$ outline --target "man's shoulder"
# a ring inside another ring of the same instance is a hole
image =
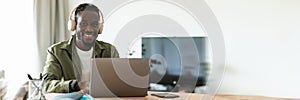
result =
[[[96,40],[97,44],[103,47],[109,47],[113,46],[113,45],[107,42],[97,40],[97,42]]]
[[[66,46],[71,44],[67,43],[70,41],[68,40],[64,40],[66,41],[62,41],[54,44],[49,47],[49,49],[58,49],[63,47],[67,47]]]

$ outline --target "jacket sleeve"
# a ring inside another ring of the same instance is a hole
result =
[[[46,64],[44,68],[43,75],[47,74],[48,76],[45,81],[46,81],[43,87],[43,91],[47,92],[48,93],[55,92],[57,93],[70,92],[69,87],[69,85],[72,80],[70,80],[64,81],[63,77],[62,76],[62,70],[61,65],[58,60],[57,58],[58,57],[54,55],[53,49],[49,48],[47,52],[47,55]]]
[[[113,46],[112,45],[111,50],[112,55],[111,53],[112,56],[110,57],[115,58],[119,58],[119,54],[116,48],[114,47],[116,46]]]

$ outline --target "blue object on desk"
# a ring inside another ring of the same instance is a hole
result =
[[[83,95],[80,99],[81,100],[93,100],[91,96],[87,95]]]

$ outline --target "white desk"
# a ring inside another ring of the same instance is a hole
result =
[[[173,94],[177,94],[181,97],[177,98],[173,98],[169,99],[166,98],[166,100],[202,100],[200,99],[206,100],[205,97],[213,97],[213,100],[300,100],[298,99],[279,98],[268,97],[260,96],[255,96],[237,95],[214,95],[216,96],[203,94],[189,93],[175,93]],[[150,92],[149,90],[148,95],[149,96],[143,97],[130,97],[112,98],[95,98],[95,100],[165,100],[165,99],[153,96],[150,95],[153,93],[160,93],[158,92]],[[48,100],[55,96],[59,95],[59,93],[49,93],[51,94],[46,94],[46,99]]]

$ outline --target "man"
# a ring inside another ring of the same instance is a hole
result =
[[[47,92],[74,92],[82,90],[87,91],[89,90],[86,88],[89,81],[89,69],[92,65],[91,58],[110,58],[119,57],[118,52],[114,46],[108,43],[96,40],[99,34],[101,34],[104,20],[101,11],[94,5],[86,3],[77,6],[72,12],[70,16],[69,25],[69,29],[74,32],[73,37],[69,40],[58,43],[48,48],[48,53],[45,67],[44,68],[43,75],[48,75],[48,76],[44,85],[43,90]]]

